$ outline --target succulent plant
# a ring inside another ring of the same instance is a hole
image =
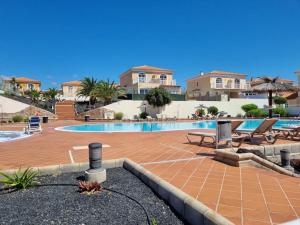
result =
[[[102,190],[102,188],[101,184],[97,182],[81,181],[79,183],[79,192],[82,193],[89,194],[93,194]]]

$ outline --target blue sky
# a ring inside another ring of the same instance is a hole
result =
[[[43,89],[50,87],[59,87],[60,82],[71,80],[81,79],[85,76],[93,76],[99,79],[108,79],[119,81],[119,74],[133,66],[146,65],[174,69],[176,82],[185,86],[185,80],[201,71],[221,70],[244,73],[250,76],[270,75],[283,77],[296,80],[295,71],[300,69],[300,0],[192,0],[179,1],[173,0],[112,0],[108,1],[100,0],[41,0],[11,1],[0,0],[0,74],[7,75],[25,76],[41,80]]]

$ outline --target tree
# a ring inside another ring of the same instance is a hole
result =
[[[109,104],[114,100],[121,96],[125,96],[125,90],[119,86],[114,83],[114,81],[112,82],[108,81],[110,80],[104,81],[102,80],[96,84],[94,88],[91,92],[91,94],[90,94],[92,98],[99,99],[103,101],[105,106],[106,105]]]
[[[256,79],[255,80],[252,85],[252,90],[255,91],[259,92],[268,93],[269,113],[269,118],[272,118],[272,109],[273,97],[273,93],[281,92],[286,91],[291,91],[298,90],[288,82],[285,80],[281,79],[278,77],[274,78],[268,77],[261,77]]]
[[[274,103],[277,105],[281,105],[286,104],[287,100],[287,99],[281,96],[275,96],[274,99]]]
[[[43,96],[44,100],[51,103],[51,106],[53,109],[56,101],[56,97],[58,93],[58,92],[59,91],[54,88],[49,88],[48,90],[43,93]]]
[[[35,90],[28,90],[23,93],[30,98],[32,103],[36,104],[40,100],[41,94],[39,91]]]
[[[89,105],[93,105],[95,104],[97,99],[92,95],[92,92],[95,88],[97,84],[97,80],[92,77],[90,79],[89,77],[85,77],[81,82],[81,87],[77,93],[77,96],[84,97],[89,97]]]
[[[246,105],[242,105],[241,109],[242,107],[242,109],[246,114],[250,111],[256,109],[258,109],[258,106],[254,104],[244,104]]]
[[[171,103],[171,97],[169,93],[164,88],[160,87],[150,90],[147,94],[146,93],[145,99],[148,103],[150,105],[156,108],[162,107]]]
[[[19,84],[17,82],[15,77],[12,77],[10,81],[10,83],[12,87],[14,94],[16,92],[19,87]]]
[[[216,106],[210,106],[209,108],[208,106],[207,112],[210,113],[210,114],[215,116],[216,115],[217,115],[219,110],[218,109]]]

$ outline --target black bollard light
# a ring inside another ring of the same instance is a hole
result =
[[[105,168],[102,167],[102,144],[100,143],[90,143],[88,147],[89,147],[89,169],[85,171],[85,177],[87,181],[102,183],[103,182],[106,180],[106,172]]]
[[[89,146],[89,163],[90,169],[97,169],[101,168],[102,164],[102,144],[100,143],[90,143]]]
[[[284,167],[286,167],[290,165],[290,152],[288,150],[284,149],[280,150],[281,161],[281,165]]]

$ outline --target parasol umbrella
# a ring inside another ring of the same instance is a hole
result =
[[[297,88],[292,85],[289,81],[282,79],[278,77],[273,78],[271,77],[259,77],[259,78],[252,80],[251,83],[252,87],[250,88],[254,91],[262,93],[268,93],[269,114],[269,118],[272,118],[272,112],[273,92],[293,91],[297,90]]]

